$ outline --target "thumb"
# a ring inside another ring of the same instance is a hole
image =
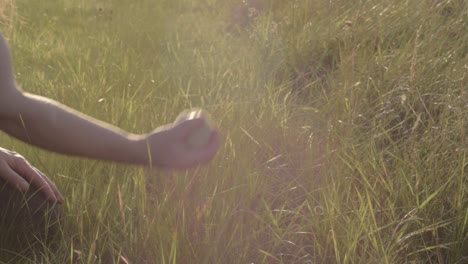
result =
[[[195,119],[185,120],[181,122],[175,126],[175,133],[178,137],[182,137],[186,138],[187,137],[195,130],[199,128],[204,125],[208,124],[206,120],[203,118],[197,118]]]

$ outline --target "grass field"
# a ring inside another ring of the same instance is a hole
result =
[[[13,53],[18,83],[27,91],[52,98],[87,114],[136,133],[146,133],[160,125],[172,122],[181,110],[200,106],[211,112],[223,135],[223,146],[216,158],[207,166],[186,172],[173,173],[58,155],[28,146],[2,134],[0,139],[2,147],[15,150],[52,178],[66,198],[63,221],[54,247],[31,253],[27,246],[19,253],[0,252],[1,263],[308,263],[468,263],[468,3],[463,0],[372,0],[305,0],[250,2],[250,9],[241,0],[160,0],[47,0],[35,1],[17,0],[12,25],[4,21],[0,29],[8,39]],[[16,234],[0,234],[4,240]]]

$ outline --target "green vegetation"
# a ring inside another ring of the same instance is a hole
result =
[[[20,253],[10,263],[394,263],[468,263],[468,3],[463,0],[383,1],[316,0],[274,1],[248,10],[241,1],[193,0],[33,1],[17,0],[14,27],[1,26],[12,47],[18,81],[26,91],[50,97],[92,116],[134,132],[146,132],[155,127],[173,121],[182,109],[198,106],[209,110],[223,133],[224,145],[216,159],[206,167],[187,172],[168,172],[61,156],[42,151],[1,135],[2,147],[16,150],[53,179],[66,197],[63,222],[53,248],[41,253]],[[1,234],[3,239],[15,234]]]

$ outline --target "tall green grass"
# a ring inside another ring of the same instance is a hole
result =
[[[198,106],[210,111],[222,131],[224,144],[217,157],[207,166],[189,171],[173,173],[62,156],[36,149],[2,135],[2,146],[20,152],[55,181],[66,197],[63,220],[55,246],[42,252],[29,252],[27,247],[17,255],[1,251],[2,261],[9,263],[468,263],[468,179],[467,175],[468,87],[468,5],[462,0],[385,1],[307,0],[264,2],[262,10],[250,10],[247,24],[237,23],[232,13],[244,4],[240,1],[126,1],[28,1],[18,0],[12,32],[2,25],[13,51],[18,81],[26,91],[50,97],[88,114],[134,132],[145,133],[159,125],[172,122],[182,109]],[[8,239],[16,234],[2,234],[2,239]]]

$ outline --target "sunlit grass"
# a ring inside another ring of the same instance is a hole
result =
[[[55,181],[65,196],[64,217],[55,247],[40,253],[15,257],[12,263],[464,263],[468,261],[467,137],[468,7],[464,1],[345,1],[299,0],[290,5],[279,1],[265,2],[259,16],[252,15],[244,26],[233,20],[231,12],[242,4],[235,1],[18,1],[12,33],[2,24],[13,50],[18,81],[26,91],[44,95],[130,131],[144,133],[160,125],[174,121],[179,112],[190,107],[202,107],[209,110],[223,132],[224,144],[215,160],[207,166],[187,172],[173,173],[62,156],[41,151],[1,135],[2,147],[16,150]]]

